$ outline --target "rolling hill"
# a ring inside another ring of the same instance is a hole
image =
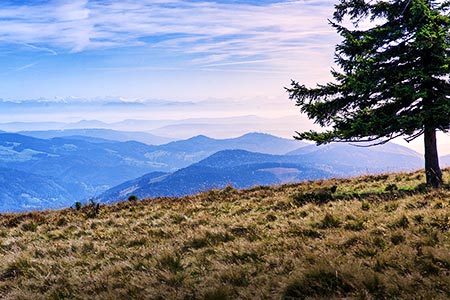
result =
[[[166,174],[156,182],[149,182],[139,179],[124,183],[101,194],[96,199],[102,202],[109,203],[120,200],[125,200],[129,195],[134,195],[140,198],[146,197],[169,196],[182,196],[196,193],[214,188],[223,188],[229,185],[235,188],[247,188],[258,185],[270,185],[315,179],[337,177],[348,177],[364,174],[417,169],[422,167],[422,162],[417,153],[401,146],[388,144],[381,148],[359,148],[347,145],[313,146],[307,146],[285,155],[274,155],[238,150],[228,150],[220,151],[199,162],[170,174]],[[197,139],[207,139],[198,136]],[[201,142],[197,141],[193,147]]]
[[[0,215],[0,297],[8,300],[31,299],[111,299],[236,300],[379,299],[448,299],[450,295],[449,189],[429,190],[423,187],[424,176],[421,171],[321,181],[239,190],[230,187],[181,198],[160,198],[121,202],[113,205],[100,205],[99,209],[89,204],[78,209]],[[450,182],[450,169],[444,171],[444,182]]]
[[[232,148],[257,149],[270,152],[288,150],[302,145],[294,141],[263,134],[250,134],[234,139],[218,140],[200,136],[159,146],[153,146],[133,141],[121,142],[107,140],[97,137],[81,136],[45,139],[10,133],[0,133],[0,167],[30,173],[53,182],[57,182],[63,189],[56,202],[41,202],[42,206],[35,206],[41,209],[68,206],[77,201],[81,201],[99,194],[112,187],[152,172],[172,172],[188,166],[201,160],[221,149]],[[99,134],[113,134],[109,131],[94,131]],[[17,211],[26,208],[19,205]],[[43,187],[42,194],[48,194]],[[15,208],[14,203],[7,207]],[[49,137],[56,133],[50,132]],[[27,189],[25,183],[22,189]],[[8,202],[14,201],[9,198]]]
[[[417,153],[401,146],[389,144],[376,148],[361,148],[340,144],[334,144],[318,147],[259,133],[251,133],[237,138],[220,140],[201,136],[157,146],[132,141],[124,142],[111,141],[96,137],[83,136],[43,139],[8,133],[0,133],[0,168],[28,173],[36,176],[49,183],[35,186],[33,199],[42,199],[41,204],[35,201],[33,208],[45,209],[72,205],[76,201],[85,201],[90,198],[98,198],[108,202],[125,199],[133,192],[139,197],[154,196],[180,196],[195,193],[213,188],[222,188],[228,185],[232,185],[237,188],[245,188],[257,185],[267,185],[301,181],[309,179],[356,176],[362,174],[408,170],[422,168],[422,159]],[[6,197],[8,210],[14,209],[18,211],[31,207],[25,200],[14,206],[12,197]],[[156,172],[164,173],[163,177],[147,185],[144,175]],[[31,183],[23,180],[20,190],[25,190]],[[231,151],[225,149],[244,149],[244,151]],[[3,188],[7,189],[7,184],[3,183]],[[40,185],[42,190],[38,198]],[[287,152],[287,155],[278,154]]]
[[[0,168],[0,212],[35,210],[48,207],[57,208],[68,207],[67,199],[71,198],[70,192],[66,190],[63,184],[55,180],[42,176],[6,168]]]

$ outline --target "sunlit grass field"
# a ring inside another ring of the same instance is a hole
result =
[[[448,186],[440,190],[429,190],[422,184],[425,180],[422,172],[415,172],[307,182],[273,187],[261,187],[240,191],[231,187],[182,198],[164,198],[130,201],[107,206],[86,205],[78,209],[0,215],[0,299],[202,299],[206,300],[253,299],[450,299],[450,191]],[[444,182],[450,182],[450,169],[445,169]]]

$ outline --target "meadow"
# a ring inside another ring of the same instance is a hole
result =
[[[423,183],[425,179],[422,172],[364,176],[355,178],[312,181],[294,184],[238,190],[230,187],[181,198],[158,198],[96,206],[95,203],[59,210],[0,215],[0,299],[193,299],[211,300],[246,299],[428,299],[450,299],[450,190],[448,186],[438,190],[428,189]],[[450,182],[450,169],[444,169],[444,182]]]

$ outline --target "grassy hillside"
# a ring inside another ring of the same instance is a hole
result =
[[[79,210],[72,209],[21,214],[4,214],[0,216],[0,299],[272,299],[450,299],[450,190],[433,191],[423,188],[424,176],[420,173],[407,173],[310,182],[272,187],[257,187],[243,192],[230,188],[177,199],[156,199],[101,206],[97,214],[94,206],[86,206]],[[444,171],[445,182],[450,182],[450,168]]]

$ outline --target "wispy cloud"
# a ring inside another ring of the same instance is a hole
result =
[[[330,28],[326,21],[331,15],[334,1],[330,0],[303,0],[272,3],[264,5],[232,4],[223,1],[149,0],[136,1],[132,0],[115,1],[111,0],[55,0],[31,6],[27,0],[20,5],[8,5],[0,4],[0,42],[20,43],[35,47],[53,54],[57,51],[78,52],[89,50],[129,47],[149,47],[196,56],[191,62],[201,65],[221,64],[231,66],[248,62],[266,61],[285,66],[302,60],[307,50],[310,57],[319,57],[325,45],[329,46],[331,40],[335,39],[335,34]]]
[[[26,43],[24,43],[23,46],[25,46],[34,50],[40,51],[48,53],[52,55],[57,55],[57,52],[49,48],[45,47],[41,47]]]
[[[32,67],[36,65],[38,63],[36,62],[28,64],[22,66],[15,69],[15,71],[20,71],[31,68]]]

